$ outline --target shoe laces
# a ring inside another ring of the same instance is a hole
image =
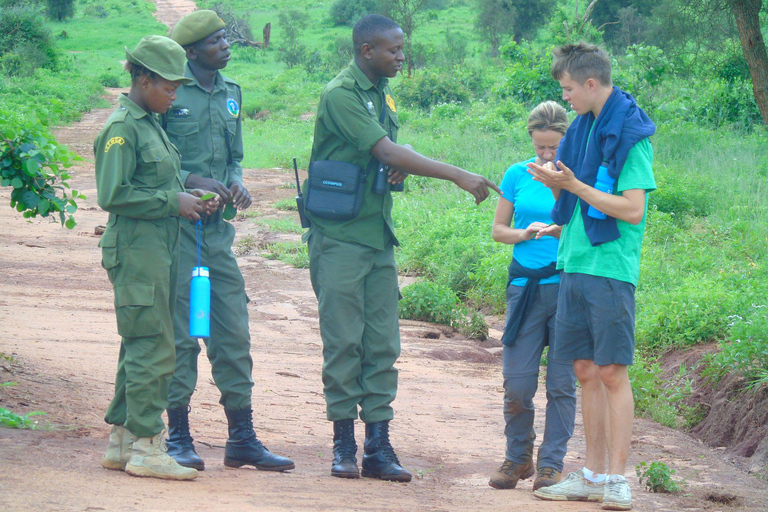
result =
[[[547,467],[542,467],[544,468],[539,468],[538,472],[538,476],[541,478],[554,478],[557,472],[558,471],[553,468]]]
[[[380,432],[381,442],[380,447],[384,455],[389,461],[394,463],[398,465],[401,465],[397,456],[390,442],[389,437],[388,423],[382,426]]]
[[[519,464],[505,459],[500,468],[499,467],[499,472],[502,472],[508,474],[508,475],[515,470],[518,466],[522,466],[522,464]]]

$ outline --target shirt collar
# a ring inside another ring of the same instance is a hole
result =
[[[148,113],[134,102],[125,94],[121,94],[118,99],[119,104],[131,114],[131,116],[137,119],[148,115]]]
[[[192,79],[192,81],[184,86],[192,87],[196,86],[207,93],[208,91],[203,88],[199,83],[196,77],[189,66],[188,60],[185,66],[185,77]],[[221,73],[217,71],[215,76],[214,83],[214,87],[212,92],[224,87],[223,79]]]
[[[376,89],[376,86],[371,81],[353,60],[349,66],[350,72],[355,80],[358,84],[363,90],[367,90],[372,88]],[[388,83],[388,78],[382,77],[379,83],[379,89],[383,89]]]

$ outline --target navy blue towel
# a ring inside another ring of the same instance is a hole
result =
[[[637,142],[654,134],[655,125],[646,114],[636,103],[631,95],[614,86],[611,94],[597,118],[591,112],[577,117],[570,126],[558,149],[557,158],[573,171],[577,179],[591,186],[596,182],[598,168],[603,161],[609,162],[608,171],[609,175],[617,180],[626,161],[629,151]],[[559,225],[564,225],[571,220],[578,199],[581,205],[581,212],[587,236],[593,246],[618,239],[620,235],[615,218],[608,216],[604,219],[597,219],[587,216],[589,204],[568,191],[562,190],[560,196],[551,212],[552,220]]]

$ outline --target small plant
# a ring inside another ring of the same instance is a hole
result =
[[[39,428],[38,422],[28,419],[32,416],[46,414],[43,412],[31,412],[25,415],[19,415],[10,411],[10,410],[0,407],[0,426],[3,426],[7,428],[18,428],[35,429]],[[5,387],[15,386],[17,382],[5,382],[0,384],[0,388]],[[0,354],[3,358],[10,360],[10,358],[1,353]]]
[[[462,305],[454,292],[445,286],[428,281],[419,281],[406,287],[402,291],[403,297],[399,304],[399,313],[401,318],[445,324],[450,325],[455,328],[460,328],[466,324],[466,308]]]
[[[676,472],[668,467],[664,462],[653,462],[649,465],[645,462],[641,462],[635,469],[641,485],[644,485],[649,492],[660,493],[673,493],[681,490],[680,485],[672,479],[672,475]]]
[[[274,203],[274,207],[279,210],[288,211],[297,211],[297,206],[294,198],[289,198],[287,199],[282,199]]]

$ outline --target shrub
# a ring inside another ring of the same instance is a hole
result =
[[[512,41],[502,47],[502,54],[510,63],[507,68],[506,73],[507,79],[497,88],[497,92],[502,98],[509,97],[514,98],[530,108],[544,101],[553,100],[561,98],[561,89],[558,83],[552,79],[551,72],[552,57],[550,49],[543,51],[537,51],[527,42],[519,44]]]
[[[50,31],[46,27],[39,7],[28,4],[20,4],[0,9],[0,71],[9,76],[30,76],[37,67],[55,65],[56,55],[54,45]]]
[[[377,0],[337,0],[331,5],[330,12],[330,16],[333,23],[336,26],[344,25],[349,26],[353,26],[359,19],[368,14],[375,13],[377,9]]]
[[[279,26],[284,33],[285,41],[285,45],[279,48],[280,54],[279,59],[286,64],[289,69],[303,64],[308,57],[306,46],[299,41],[300,32],[307,27],[309,23],[309,16],[304,12],[296,10],[289,10],[287,11],[281,11],[278,16]]]
[[[72,215],[77,209],[76,199],[85,199],[85,196],[74,190],[68,193],[69,186],[67,181],[70,177],[65,170],[77,157],[64,146],[57,144],[37,118],[20,117],[7,110],[0,109],[0,117],[4,119],[4,123],[0,130],[0,184],[4,187],[12,187],[10,206],[22,213],[24,218],[32,218],[38,215],[45,217],[57,214],[63,226],[72,229],[76,224]]]
[[[402,291],[402,298],[399,303],[399,312],[400,318],[417,320],[444,324],[459,327],[465,324],[467,311],[451,288],[425,280],[421,280],[406,287]]]
[[[46,0],[49,18],[56,21],[62,21],[73,16],[74,14],[74,0]]]
[[[662,462],[653,462],[649,465],[645,462],[641,462],[636,468],[636,473],[639,478],[640,484],[645,486],[646,490],[656,493],[671,493],[680,491],[680,486],[671,478],[675,471],[669,469],[667,465]]]

